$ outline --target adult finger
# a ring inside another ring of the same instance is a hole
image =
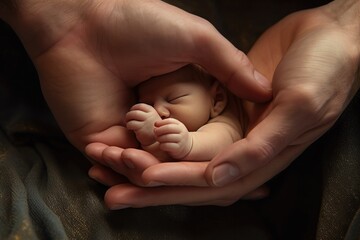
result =
[[[102,153],[102,158],[111,169],[120,174],[123,175],[133,183],[139,186],[145,186],[149,185],[148,182],[144,181],[143,172],[148,168],[152,166],[160,163],[161,162],[149,153],[142,150],[134,149],[131,148],[127,149],[123,149],[116,147],[109,147],[104,149]]]
[[[144,188],[135,186],[131,184],[120,184],[110,188],[106,193],[105,198],[105,202],[110,209],[115,210],[131,207],[138,208],[150,206],[169,205],[173,205],[178,204],[195,206],[198,205],[229,205],[234,202],[226,199],[221,199],[220,196],[224,196],[226,188],[180,187],[162,187]]]
[[[145,170],[143,174],[143,178],[147,185],[148,186],[164,186],[162,185],[171,186],[209,186],[204,177],[204,175],[208,162],[167,162],[152,166]]]
[[[88,173],[89,177],[104,185],[108,186],[112,186],[117,185],[122,183],[126,183],[129,181],[125,177],[113,171],[113,170],[102,165],[96,164],[89,169]]]
[[[125,175],[130,179],[141,179],[141,186],[147,186],[151,187],[158,186],[208,186],[208,185],[204,177],[204,172],[209,162],[161,162],[151,154],[142,150],[134,149],[127,149],[123,151],[120,158],[118,155],[115,148],[113,148],[113,154],[110,150],[103,154],[107,159],[111,159],[115,162],[120,161],[122,162],[115,164],[118,171]],[[124,167],[124,162],[125,164],[125,170]]]
[[[142,207],[174,204],[189,205],[211,205],[226,206],[231,204],[244,197],[264,196],[269,192],[265,189],[260,187],[259,192],[255,191],[266,182],[287,167],[289,163],[287,160],[290,156],[298,155],[302,149],[301,145],[294,147],[290,147],[276,157],[276,159],[267,165],[240,179],[223,187],[203,187],[181,186],[176,187],[172,186],[167,186],[148,188],[140,187],[130,184],[121,184],[111,187],[107,192],[105,198],[105,202],[110,209],[121,209],[131,207],[137,208]]]
[[[288,146],[292,145],[294,140],[307,130],[313,122],[310,118],[311,114],[308,114],[308,110],[302,109],[298,106],[296,107],[291,104],[281,104],[274,107],[268,116],[253,129],[249,133],[245,138],[233,144],[216,156],[209,165],[206,171],[206,177],[209,184],[216,186],[224,186],[250,173],[256,169],[265,165]],[[291,157],[288,161],[294,160]],[[302,101],[293,101],[297,103]]]
[[[235,47],[219,33],[215,29],[211,31],[207,28],[203,31],[196,29],[199,35],[195,40],[197,44],[195,44],[197,53],[196,57],[199,64],[204,67],[207,71],[218,79],[236,95],[248,100],[259,102],[263,102],[271,99],[271,84],[270,80],[266,79],[261,73],[256,70],[246,55]]]
[[[270,194],[270,190],[269,188],[265,186],[262,186],[249,193],[244,195],[241,199],[244,200],[257,200],[262,199],[266,197]]]
[[[104,150],[105,149],[109,146],[103,143],[94,142],[89,144],[85,147],[85,151],[86,155],[91,159],[89,160],[93,160],[97,162],[101,163],[102,159],[102,154]]]

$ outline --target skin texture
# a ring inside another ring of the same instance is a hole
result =
[[[21,0],[11,8],[0,4],[0,16],[11,25],[19,36],[37,68],[44,94],[51,109],[68,139],[79,149],[85,152],[100,164],[90,169],[90,176],[110,186],[105,197],[106,204],[113,209],[171,204],[203,205],[207,204],[228,205],[245,196],[284,169],[307,147],[331,127],[359,88],[359,0],[337,0],[321,8],[295,14],[288,17],[267,31],[252,48],[249,56],[259,72],[255,69],[246,56],[227,41],[208,22],[159,1],[119,0],[95,1],[45,0]],[[137,145],[124,126],[125,113],[133,103],[132,87],[153,76],[163,75],[189,63],[198,63],[241,98],[262,102],[272,98],[269,83],[258,72],[262,73],[272,80],[273,100],[267,105],[246,104],[250,121],[244,138],[217,155],[211,162],[162,163],[144,151],[127,148]],[[169,185],[161,188],[145,188],[129,183],[124,183],[121,174],[141,186]],[[143,44],[143,39],[150,44]]]
[[[115,209],[170,204],[203,205],[209,204],[220,205],[228,205],[243,197],[283,170],[302,152],[332,126],[359,88],[359,35],[359,1],[335,1],[325,6],[296,13],[287,17],[264,33],[250,51],[249,56],[255,66],[263,72],[272,81],[274,98],[270,103],[261,105],[250,103],[245,104],[245,108],[249,115],[249,124],[245,137],[219,154],[210,163],[162,163],[145,153],[134,149],[122,149],[97,145],[98,149],[92,153],[102,159],[117,171],[148,186],[165,186],[161,188],[142,188],[127,183],[121,184],[114,178],[100,176],[108,170],[94,168],[89,172],[93,177],[110,186],[105,199],[110,208]],[[122,165],[123,162],[131,163],[133,168],[129,169]],[[254,196],[261,195],[261,191]]]
[[[81,0],[77,1],[67,0],[46,1],[42,0],[23,0],[17,2],[16,7],[10,9],[0,5],[0,16],[11,25],[21,39],[37,69],[45,98],[65,135],[82,152],[88,144],[98,142],[109,145],[124,147],[136,146],[134,140],[124,126],[124,118],[127,111],[134,102],[132,87],[149,78],[171,72],[189,63],[198,63],[227,86],[243,85],[237,92],[242,97],[257,101],[265,101],[271,99],[271,90],[268,81],[255,70],[247,57],[216,31],[214,27],[208,22],[161,1],[153,0],[144,1],[140,0]],[[142,40],[146,39],[147,45]]]
[[[240,139],[242,134],[240,123],[240,106],[234,100],[232,96],[219,84],[217,80],[212,78],[203,71],[199,67],[188,65],[174,72],[158,77],[153,78],[145,82],[140,84],[137,88],[139,103],[134,105],[126,115],[126,124],[127,128],[134,131],[143,149],[151,153],[162,161],[180,160],[201,161],[210,160],[225,147]]]

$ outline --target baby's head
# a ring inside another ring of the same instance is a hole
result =
[[[154,77],[145,82],[141,83],[138,87],[138,97],[139,102],[145,103],[153,106],[158,113],[163,118],[167,118],[171,117],[179,120],[187,127],[189,131],[195,131],[205,124],[211,119],[221,114],[225,108],[227,103],[227,95],[226,91],[215,78],[212,77],[198,66],[192,65],[189,65],[170,73],[158,77]]]

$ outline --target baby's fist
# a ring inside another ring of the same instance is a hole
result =
[[[172,118],[169,118],[155,122],[155,127],[154,132],[156,140],[159,142],[161,150],[166,152],[175,159],[182,159],[188,155],[192,147],[192,139],[185,125],[181,122],[176,119]]]
[[[134,131],[138,140],[142,144],[140,145],[146,146],[152,144],[156,141],[153,133],[154,127],[155,122],[161,119],[155,109],[151,106],[143,103],[135,104],[126,115],[125,119],[127,128]]]

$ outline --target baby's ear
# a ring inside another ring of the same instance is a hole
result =
[[[213,118],[219,115],[223,112],[226,107],[228,100],[228,98],[226,90],[224,88],[218,81],[214,81],[212,84],[210,91],[211,91],[212,99],[212,106],[211,110],[210,117]]]

